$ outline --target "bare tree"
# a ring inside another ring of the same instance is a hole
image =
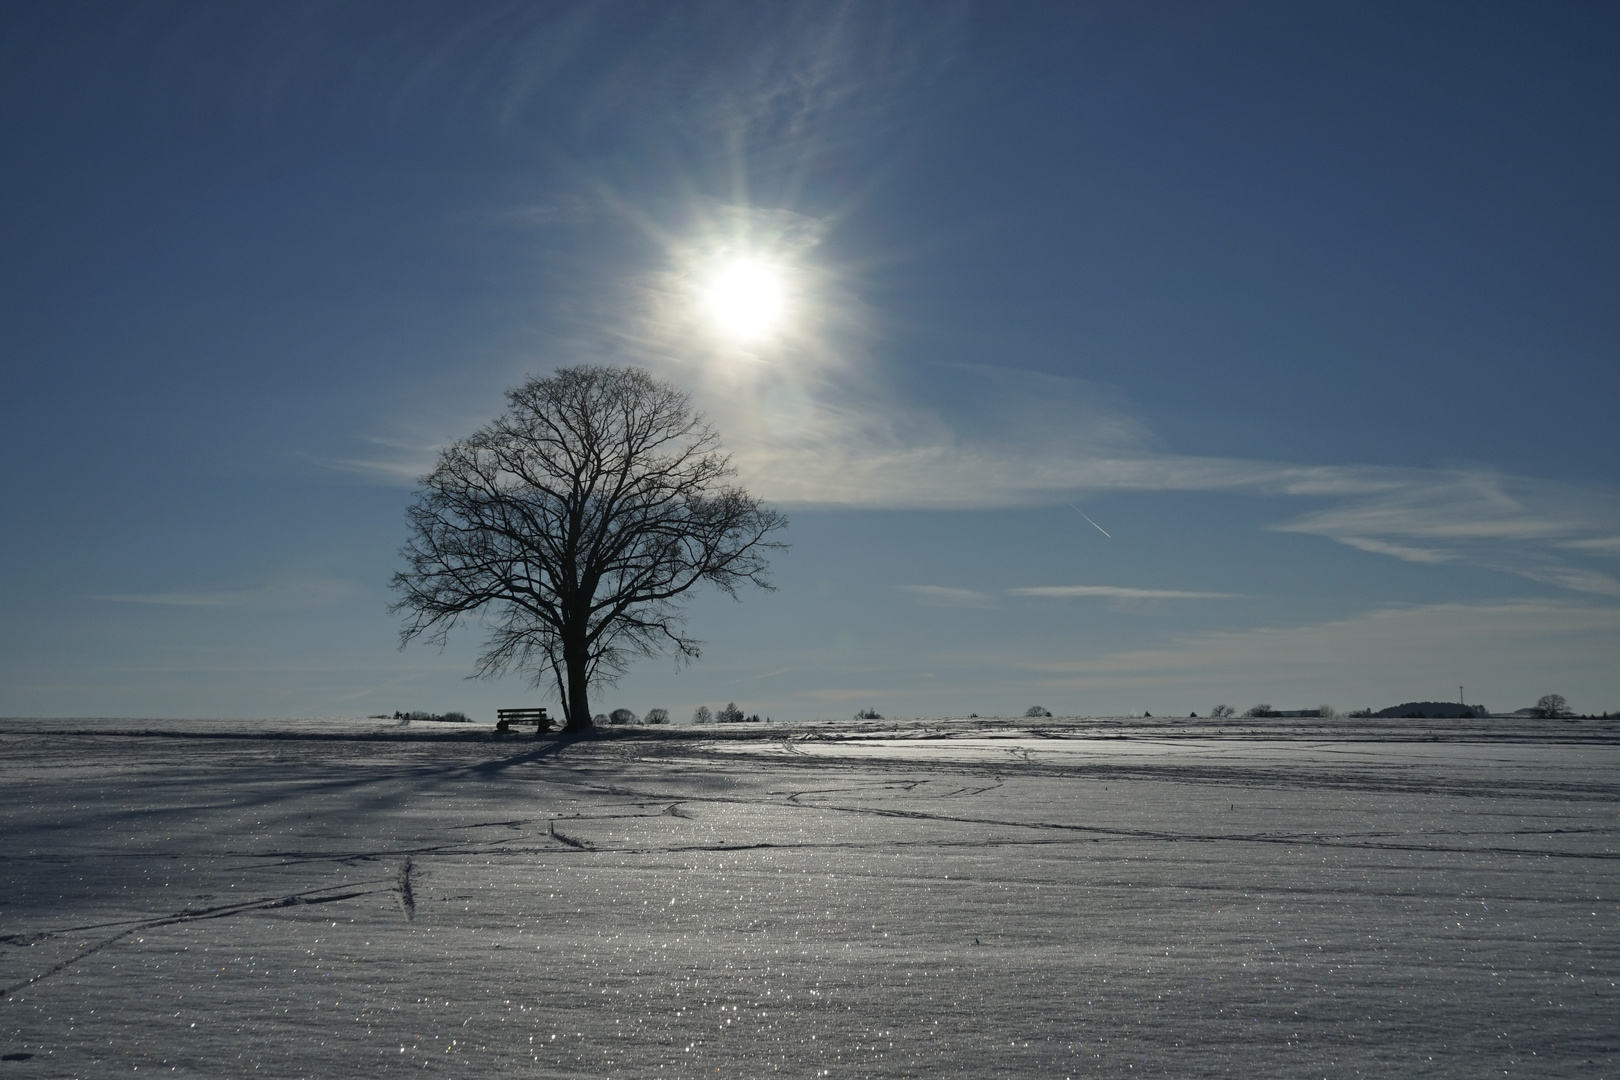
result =
[[[1210,710],[1210,716],[1216,718],[1232,717],[1236,712],[1232,706],[1225,704],[1219,704]]]
[[[1560,694],[1548,694],[1541,697],[1533,708],[1535,714],[1538,718],[1549,719],[1562,718],[1570,715],[1567,700]]]
[[[419,636],[441,646],[459,623],[476,616],[490,629],[474,673],[489,678],[511,671],[527,674],[533,685],[554,681],[569,731],[591,727],[589,688],[614,682],[633,658],[668,653],[695,659],[702,644],[684,634],[680,596],[704,581],[733,596],[745,582],[770,589],[766,555],[785,519],[730,482],[735,474],[715,432],[693,409],[687,394],[638,370],[578,366],[510,389],[506,414],[442,451],[408,512],[411,536],[401,553],[408,567],[392,579],[399,598],[390,611],[406,613],[401,645]]]

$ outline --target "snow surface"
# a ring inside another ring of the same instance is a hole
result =
[[[493,734],[487,727],[362,721],[11,720],[0,721],[0,1077],[217,1076],[646,1077],[1485,1076],[1620,1077],[1619,725],[1605,721],[1163,720],[886,721],[612,730],[581,740]]]

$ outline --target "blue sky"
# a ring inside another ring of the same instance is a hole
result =
[[[709,644],[693,667],[643,661],[598,707],[738,705],[779,718],[888,714],[1204,712],[1215,703],[1356,707],[1456,697],[1506,710],[1559,691],[1579,710],[1620,709],[1620,381],[1618,16],[1599,4],[61,4],[0,10],[0,354],[5,526],[0,532],[0,715],[270,716],[546,704],[518,680],[466,682],[476,639],[399,651],[387,593],[414,480],[440,446],[494,417],[507,385],[570,363],[636,363],[688,388],[719,429],[748,487],[790,514],[776,593],[693,600],[690,629]],[[780,332],[745,345],[708,333],[692,299],[705,265],[740,250],[782,267],[791,296]]]

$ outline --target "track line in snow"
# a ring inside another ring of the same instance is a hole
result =
[[[555,820],[550,825],[550,834],[553,838],[570,847],[580,850],[592,851],[596,850],[593,846],[586,842],[555,830]]]
[[[54,975],[135,933],[189,922],[230,917],[249,912],[340,901],[374,894],[378,890],[368,889],[330,895],[319,894],[331,892],[332,886],[324,889],[309,890],[274,898],[264,898],[193,912],[182,912],[168,916],[138,921],[115,934],[97,942],[78,953],[25,980],[0,989],[0,998],[7,998],[24,989]],[[35,941],[75,932],[82,928],[66,928],[39,932],[32,936]]]

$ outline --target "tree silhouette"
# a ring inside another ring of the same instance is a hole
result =
[[[507,392],[509,409],[492,423],[443,449],[408,511],[410,538],[401,553],[408,566],[391,581],[399,598],[389,610],[407,613],[400,644],[420,636],[442,647],[452,629],[475,614],[490,629],[474,673],[489,678],[511,671],[527,674],[533,686],[554,680],[569,731],[591,727],[590,687],[615,681],[633,658],[668,653],[695,659],[702,644],[684,634],[680,596],[704,581],[733,596],[745,582],[768,588],[766,553],[783,545],[767,538],[787,522],[739,487],[716,435],[682,391],[635,368],[576,367],[531,380]]]
[[[1539,698],[1534,708],[1535,715],[1540,718],[1547,719],[1559,718],[1570,715],[1567,700],[1560,694],[1547,694]]]

